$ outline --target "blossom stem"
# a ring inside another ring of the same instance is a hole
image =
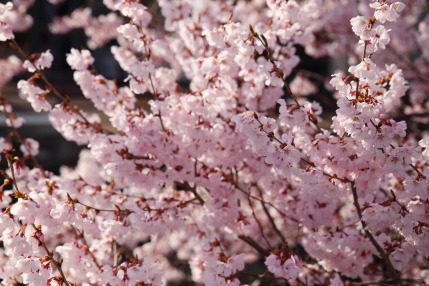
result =
[[[357,188],[356,187],[354,182],[352,180],[351,184],[351,188],[353,196],[353,203],[357,212],[359,218],[361,223],[362,228],[366,235],[378,252],[384,263],[387,269],[387,274],[392,277],[394,281],[399,281],[400,279],[400,274],[394,267],[389,258],[389,257],[384,250],[376,240],[372,234],[367,228],[366,222],[363,220],[362,213],[358,200]]]
[[[58,261],[54,259],[54,252],[49,250],[46,245],[44,241],[42,241],[38,235],[38,233],[41,233],[41,229],[32,224],[32,226],[36,232],[36,233],[34,236],[35,238],[41,246],[42,246],[50,260],[52,262],[59,272],[61,276],[62,280],[66,285],[66,286],[70,286],[70,284],[67,280],[65,275],[62,269],[61,265]]]
[[[356,88],[355,93],[356,101],[354,103],[355,108],[357,108],[357,104],[359,97],[359,86],[360,80],[358,77],[356,80]],[[364,49],[362,57],[362,61],[364,60],[366,56],[366,52],[368,43],[365,41]]]
[[[84,252],[87,252],[91,257],[96,267],[101,271],[102,269],[100,265],[97,261],[96,258],[90,249],[89,245],[86,240],[83,231],[80,231],[72,225],[71,226],[73,231],[77,237],[81,239],[82,243],[86,246],[87,250]]]
[[[28,143],[23,140],[17,128],[12,124],[13,134],[17,139],[19,143],[24,145],[27,149],[28,155],[27,155],[31,160],[36,168],[43,170],[42,166],[39,163],[35,157],[31,152],[31,149]],[[8,119],[16,115],[12,112],[14,111],[7,111],[7,109],[4,109],[3,112],[4,116]],[[1,97],[0,101],[6,103],[6,97],[2,95],[0,95]]]
[[[248,236],[244,235],[239,235],[238,238],[246,243],[255,249],[258,253],[264,257],[268,255],[270,253],[266,250],[261,246],[252,238]]]
[[[252,35],[254,35],[262,44],[263,45],[268,56],[268,59],[273,66],[274,70],[276,73],[276,75],[280,77],[284,84],[284,86],[288,94],[293,100],[297,106],[301,108],[302,106],[298,101],[296,97],[293,93],[289,84],[284,76],[283,72],[276,64],[273,58],[267,42],[263,36],[262,37],[251,29]],[[310,122],[317,128],[319,132],[322,132],[322,129],[320,128],[315,120],[309,116],[307,116]]]
[[[16,182],[15,171],[13,165],[13,159],[9,153],[8,155],[7,153],[6,158],[8,162],[9,167],[11,171],[12,178],[12,183],[15,188],[15,194],[23,196],[25,194],[22,194],[19,190],[18,186]]]
[[[254,218],[257,223],[260,230],[261,235],[264,240],[269,248],[273,248],[272,247],[269,241],[265,235],[264,232],[261,222],[260,222],[255,213],[255,212],[250,196],[248,196],[248,202],[251,209],[253,218]]]
[[[270,223],[277,234],[280,238],[283,244],[287,245],[286,239],[285,238],[278,228],[274,220],[266,206],[265,203],[261,202],[262,207],[270,222]],[[263,193],[261,189],[257,185],[255,186],[259,193],[261,198],[263,199]]]
[[[71,104],[70,97],[66,95],[62,95],[55,87],[47,78],[41,70],[35,65],[33,63],[31,59],[24,51],[16,41],[15,39],[11,39],[14,46],[21,56],[29,62],[37,72],[35,74],[39,76],[48,87],[51,92],[61,100],[65,104],[71,108],[87,125],[93,127],[97,132],[112,133],[105,130],[100,125],[96,125],[90,122],[82,113],[78,106]]]

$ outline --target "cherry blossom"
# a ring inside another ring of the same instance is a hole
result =
[[[42,70],[46,68],[50,68],[53,60],[53,56],[48,49],[46,52],[39,54],[34,54],[32,57],[31,62],[27,60],[24,62],[23,67],[27,69],[30,72],[34,72],[37,70]]]
[[[91,54],[88,50],[84,50],[80,51],[76,49],[72,48],[70,54],[67,54],[67,59],[66,57],[67,62],[74,70],[78,70],[79,71],[88,69],[88,67],[94,63],[94,59],[91,55]]]
[[[400,2],[396,2],[391,4],[385,3],[376,2],[371,4],[370,3],[370,7],[375,9],[374,17],[379,21],[383,23],[387,21],[392,22],[399,18],[399,12],[401,12],[405,7],[404,3]]]
[[[8,19],[10,16],[11,11],[13,7],[13,6],[12,2],[8,2],[5,6],[5,4],[0,4],[0,41],[4,41],[15,38],[12,32],[12,26],[8,23]]]
[[[72,49],[65,56],[81,95],[95,108],[85,112],[75,102],[77,95],[70,97],[50,81],[49,69],[54,59],[49,50],[40,54],[30,52],[15,34],[30,27],[33,19],[26,13],[35,1],[15,1],[0,5],[0,41],[7,41],[12,55],[0,62],[0,110],[6,121],[5,133],[0,136],[1,175],[0,196],[0,279],[4,285],[180,285],[188,283],[210,285],[318,285],[379,284],[422,285],[426,283],[429,236],[429,197],[428,193],[429,133],[422,124],[428,121],[429,102],[427,98],[429,19],[423,12],[427,4],[424,0],[398,2],[378,1],[307,0],[301,1],[262,0],[215,1],[163,0],[148,2],[132,0],[104,0],[104,15],[84,6],[53,20],[49,27],[52,33],[67,33],[73,29],[82,29],[87,38],[86,46]],[[35,112],[46,112],[52,126],[67,140],[83,146],[75,166],[62,166],[57,174],[44,167],[43,145],[25,134],[23,117],[14,110],[13,92],[26,100]],[[124,77],[112,79],[95,69],[97,48],[112,54]],[[20,75],[16,91],[7,83],[25,69],[33,75]],[[49,1],[54,5],[63,5],[58,1]]]
[[[296,279],[298,276],[302,268],[302,262],[298,256],[294,254],[290,254],[286,252],[279,251],[271,254],[266,258],[265,263],[267,266],[269,271],[278,277],[282,277],[288,279]]]
[[[24,141],[22,145],[20,147],[24,155],[30,155],[35,156],[38,154],[39,150],[39,142],[31,138],[27,138],[22,141]]]
[[[12,77],[21,72],[22,72],[23,69],[21,60],[17,57],[12,55],[5,59],[1,59],[0,62],[0,87],[2,87],[8,82],[12,79]]]
[[[50,103],[46,100],[46,92],[37,86],[28,81],[22,80],[18,82],[17,86],[20,91],[20,96],[27,100],[32,106],[35,111],[37,112],[46,111],[50,111],[52,107]]]

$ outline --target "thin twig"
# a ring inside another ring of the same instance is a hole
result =
[[[70,286],[69,282],[68,282],[66,277],[62,269],[61,264],[61,263],[54,259],[54,252],[49,250],[43,240],[39,238],[39,234],[41,234],[41,229],[36,227],[33,223],[32,226],[36,232],[34,236],[34,237],[43,248],[45,250],[46,254],[49,258],[51,262],[52,262],[59,272],[63,281],[66,285],[66,286]]]
[[[287,245],[286,239],[285,238],[278,228],[273,218],[269,212],[269,211],[265,205],[265,203],[261,202],[262,207],[271,224],[275,231],[282,241],[283,244]],[[258,187],[260,186],[255,185],[256,188],[259,192],[261,198],[263,199],[263,193],[261,188]]]
[[[272,247],[269,241],[265,235],[264,232],[261,222],[260,222],[255,213],[255,212],[250,196],[247,197],[249,205],[251,209],[253,218],[254,218],[257,223],[260,230],[261,235],[264,240],[269,248],[271,249]]]
[[[244,235],[239,235],[238,238],[243,241],[245,242],[252,247],[261,255],[264,257],[268,255],[270,253],[261,246],[252,238],[248,236]]]
[[[299,108],[302,108],[302,106],[298,101],[296,97],[292,91],[290,86],[288,82],[287,82],[283,72],[277,65],[268,46],[268,44],[266,40],[263,35],[260,35],[253,31],[253,29],[250,25],[252,35],[261,42],[265,49],[266,55],[267,53],[267,58],[273,66],[274,71],[279,78],[281,79],[284,84],[285,89],[287,90],[288,94]],[[309,120],[316,128],[319,132],[323,132],[323,131],[318,125],[316,120],[310,116],[306,115]]]
[[[103,132],[109,134],[112,132],[104,130],[101,125],[96,125],[92,123],[85,117],[80,109],[75,105],[70,104],[71,101],[69,97],[61,94],[55,87],[47,78],[41,70],[32,62],[31,58],[27,55],[16,41],[15,39],[11,39],[14,46],[21,56],[29,62],[37,72],[35,74],[40,76],[43,81],[48,87],[50,91],[66,104],[89,126],[91,126],[95,131],[99,132]]]
[[[363,220],[362,213],[358,200],[358,196],[356,187],[354,182],[351,182],[351,188],[353,196],[353,203],[357,212],[359,218],[361,223],[362,228],[366,235],[378,252],[384,263],[387,268],[387,271],[389,275],[394,278],[394,281],[398,281],[400,278],[400,273],[395,269],[388,256],[382,247],[381,247],[372,234],[368,229],[365,221]]]
[[[86,251],[91,257],[93,261],[97,268],[98,268],[101,272],[102,268],[98,262],[97,262],[96,258],[90,249],[90,247],[88,243],[85,238],[84,233],[83,231],[80,231],[72,225],[71,226],[73,231],[78,238],[81,239],[81,240],[86,247]]]

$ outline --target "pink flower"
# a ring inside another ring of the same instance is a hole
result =
[[[30,200],[25,200],[20,198],[17,202],[12,205],[10,213],[25,224],[33,224],[37,214],[38,205],[34,202]]]
[[[137,23],[140,27],[146,27],[150,22],[152,18],[152,15],[148,12],[147,11],[147,7],[146,7],[137,1],[121,0],[114,6],[114,8],[121,12],[123,15],[131,18],[133,22]]]
[[[281,277],[287,279],[296,279],[303,268],[302,260],[296,255],[287,251],[276,251],[271,254],[267,257],[265,261],[265,265],[267,266],[269,271],[273,273],[277,277]]]
[[[152,257],[149,256],[144,258],[142,263],[140,265],[136,265],[131,267],[127,270],[127,275],[131,284],[135,286],[135,283],[139,281],[151,285],[164,285],[163,280],[161,275],[162,273],[159,263],[155,262]]]
[[[403,278],[421,279],[428,251],[429,169],[428,132],[411,125],[407,133],[405,121],[390,119],[403,117],[403,105],[411,104],[412,111],[424,112],[428,109],[426,81],[415,85],[415,80],[428,74],[425,49],[429,33],[428,18],[419,25],[415,16],[426,0],[415,0],[404,21],[386,28],[380,22],[395,20],[403,5],[382,0],[372,1],[377,20],[370,16],[361,1],[288,0],[224,1],[161,0],[153,1],[122,0],[103,0],[112,13],[93,17],[98,11],[82,8],[54,22],[51,29],[63,33],[79,27],[88,37],[88,47],[92,49],[114,40],[111,52],[122,71],[116,81],[108,70],[100,70],[105,76],[90,68],[94,61],[89,50],[72,49],[67,56],[74,80],[97,113],[91,116],[76,106],[77,102],[55,99],[43,78],[35,76],[18,82],[19,93],[36,111],[49,110],[51,124],[68,140],[85,146],[76,167],[62,167],[60,175],[53,174],[28,157],[38,153],[38,142],[17,134],[21,121],[6,101],[9,89],[0,98],[0,110],[7,117],[8,133],[0,137],[1,160],[13,158],[13,177],[9,170],[0,189],[0,234],[4,245],[0,249],[0,284],[12,285],[17,283],[35,285],[60,284],[60,277],[78,285],[147,285],[186,284],[191,267],[193,282],[209,286],[234,286],[246,283],[244,269],[255,279],[263,272],[254,272],[253,265],[261,264],[279,283],[340,286],[357,281],[391,280],[395,271],[384,271],[380,264],[387,264],[359,220],[360,209],[367,231],[371,232]],[[9,27],[9,32],[0,30],[0,39],[6,39],[28,23],[26,13],[33,0],[15,0],[0,6],[0,24]],[[329,88],[325,77],[307,70],[307,59],[300,64],[302,54],[312,57],[341,56],[341,62],[352,64],[347,75],[334,74]],[[19,60],[0,61],[0,86],[23,69]],[[23,65],[33,72],[50,66],[53,59],[49,51],[33,57]],[[312,262],[304,265],[299,256],[286,247],[263,254],[285,240]],[[366,13],[349,21],[356,37],[346,27],[352,14],[358,11]],[[408,122],[426,120],[425,116],[404,116]],[[393,54],[403,70],[387,63]],[[408,88],[404,76],[413,84],[406,101],[402,101]],[[50,260],[51,253],[61,266],[62,274]],[[327,92],[335,94],[336,102],[323,97]],[[46,99],[58,101],[53,110]],[[47,245],[39,245],[36,238],[43,239]],[[154,3],[149,9],[141,3]],[[384,51],[391,39],[395,43]]]
[[[399,12],[400,12],[405,8],[405,4],[401,2],[396,2],[392,4],[385,3],[383,4],[376,2],[371,4],[370,3],[370,7],[375,9],[374,16],[377,20],[383,23],[387,21],[392,22],[399,18]]]
[[[72,48],[70,54],[67,54],[67,59],[66,57],[67,62],[72,68],[73,69],[79,71],[88,69],[88,67],[94,63],[94,59],[91,55],[90,51],[86,50],[82,50],[80,51],[76,49]]]
[[[0,88],[10,81],[11,78],[17,74],[23,71],[22,63],[20,59],[13,55],[7,58],[3,59],[0,59]]]
[[[303,76],[299,74],[292,80],[291,84],[290,82],[290,87],[292,91],[295,95],[307,96],[311,94],[316,93],[317,89],[316,85],[310,81],[310,80]]]
[[[27,69],[30,72],[34,72],[37,70],[42,70],[46,68],[50,68],[53,60],[53,56],[48,49],[46,52],[39,54],[33,54],[31,62],[27,60],[24,62],[23,67]]]
[[[21,127],[25,122],[25,119],[23,117],[19,117],[15,115],[10,115],[6,120],[6,122],[7,126],[17,128]]]
[[[422,154],[422,155],[428,159],[429,159],[429,136],[425,136],[422,140],[419,141],[419,146],[425,149],[423,151]]]
[[[202,33],[202,34],[207,40],[208,44],[215,47],[222,48],[224,45],[224,32],[222,29],[218,28],[219,29],[212,30],[204,29]]]
[[[392,208],[375,203],[369,203],[367,208],[362,212],[362,218],[371,229],[376,231],[381,230],[385,227],[392,224],[395,218],[395,214],[392,212]]]
[[[61,34],[65,33],[72,29],[82,27],[91,23],[91,8],[86,8],[84,9],[78,9],[74,10],[72,14],[68,16],[65,16],[61,18],[55,18],[53,22],[50,27],[51,32]]]
[[[13,6],[12,2],[8,2],[7,4],[0,4],[0,41],[6,41],[10,39],[14,39],[14,36],[12,32],[12,28],[8,23],[8,19],[10,16],[9,14],[12,10]]]
[[[0,137],[0,151],[1,153],[6,152],[12,148],[12,143],[7,139],[3,137]]]
[[[352,29],[355,34],[360,37],[365,33],[363,32],[370,30],[370,26],[371,27],[368,19],[362,16],[356,16],[351,19],[350,22],[352,26]]]
[[[0,238],[3,239],[5,238],[2,238],[14,233],[13,232],[15,225],[14,221],[7,215],[0,213]]]
[[[31,138],[27,138],[22,141],[24,141],[22,145],[20,147],[24,155],[30,155],[35,156],[38,154],[39,150],[39,142]]]
[[[331,279],[329,283],[330,283],[330,286],[342,286],[346,285],[341,281],[341,278],[337,275],[332,279]]]
[[[52,107],[50,103],[46,100],[45,95],[45,91],[38,87],[39,86],[34,85],[28,81],[22,80],[20,80],[17,85],[17,86],[20,91],[20,96],[30,102],[33,108],[36,112],[46,111],[50,111]]]
[[[375,51],[377,51],[377,48],[384,49],[386,48],[386,46],[390,41],[390,37],[388,32],[391,31],[384,28],[386,27],[379,25],[381,26],[377,26],[374,30],[374,35],[371,40],[376,46]]]

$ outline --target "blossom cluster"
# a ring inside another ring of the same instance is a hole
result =
[[[26,13],[34,1],[12,1],[0,5],[0,41],[8,43],[17,55],[0,61],[0,88],[25,69],[32,75],[17,82],[17,95],[29,102],[34,112],[47,112],[53,127],[66,139],[84,147],[75,167],[62,167],[58,175],[46,169],[38,162],[39,142],[22,136],[19,129],[25,122],[2,94],[0,104],[9,132],[0,138],[1,161],[9,167],[0,171],[3,178],[0,196],[0,285],[173,285],[254,285],[359,285],[422,285],[429,284],[429,132],[418,127],[429,119],[429,64],[429,15],[424,15],[425,0],[403,1],[282,0],[220,1],[159,0],[147,6],[136,0],[103,0],[110,13],[95,17],[89,7],[78,8],[71,15],[55,18],[49,28],[52,33],[67,33],[73,29],[83,29],[88,39],[86,48],[72,48],[65,58],[73,73],[73,80],[98,112],[86,113],[60,92],[44,73],[55,59],[49,50],[28,55],[15,39],[15,34],[31,26],[33,19]],[[92,50],[109,44],[111,53],[127,76],[121,83],[96,72]],[[335,71],[330,79],[301,67],[304,58],[343,57],[350,67]],[[49,1],[54,5],[61,5],[61,1]],[[148,105],[141,103],[149,97]]]

